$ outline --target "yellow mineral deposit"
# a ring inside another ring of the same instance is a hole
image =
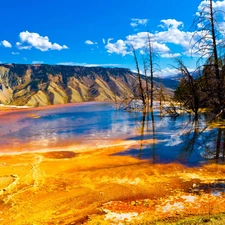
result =
[[[179,164],[152,164],[151,160],[140,160],[126,156],[121,156],[114,154],[130,148],[137,143],[133,141],[119,140],[114,140],[106,145],[87,145],[81,146],[77,143],[69,146],[66,142],[56,148],[44,149],[32,153],[10,154],[0,154],[0,224],[11,225],[80,224],[120,224],[124,221],[128,224],[137,224],[141,221],[148,221],[163,220],[167,218],[177,218],[192,215],[214,214],[225,211],[224,181],[225,173],[225,167],[221,165],[207,165],[197,168],[189,168]]]

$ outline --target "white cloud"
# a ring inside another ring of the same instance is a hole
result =
[[[180,73],[179,69],[177,68],[171,68],[167,67],[159,71],[154,72],[156,73],[154,74],[159,77],[163,77],[172,76],[177,74]],[[196,70],[191,68],[190,68],[186,68],[188,69],[188,71],[192,72]]]
[[[33,47],[39,50],[43,51],[54,50],[58,50],[67,49],[69,48],[65,45],[62,45],[62,46],[56,43],[52,43],[50,42],[48,37],[46,36],[41,36],[37,33],[31,33],[27,31],[23,32],[22,32],[19,34],[20,40],[21,41],[16,43],[18,49],[30,49]]]
[[[190,46],[190,41],[194,33],[192,32],[186,32],[181,30],[183,27],[183,23],[179,21],[177,21],[173,19],[169,19],[167,20],[161,20],[162,24],[163,22],[162,27],[165,28],[165,31],[157,32],[154,34],[153,35],[153,39],[158,42],[161,43],[170,43],[174,44],[179,45],[185,48],[189,48]]]
[[[212,1],[213,6],[214,10],[220,10],[222,11],[220,12],[225,11],[225,0],[221,0],[223,1]],[[201,1],[201,2],[198,7],[198,12],[195,14],[199,15],[199,11],[200,13],[204,8],[204,10],[208,10],[210,9],[206,6],[209,6],[209,2],[208,0],[205,0]]]
[[[127,36],[125,41],[120,39],[114,43],[110,42],[114,39],[109,39],[106,48],[109,53],[113,53],[120,54],[123,56],[128,55],[126,54],[131,54],[132,52],[130,49],[130,45],[132,45],[133,46],[135,50],[140,50],[141,55],[145,49],[147,45],[148,37],[148,32],[140,32],[138,33],[133,35],[129,35]],[[152,41],[152,44],[153,50],[160,54],[161,53],[165,53],[170,51],[170,49],[165,45],[167,44],[156,42],[158,41]],[[154,35],[150,34],[151,37]]]
[[[161,25],[159,26],[164,29],[161,31],[157,31],[153,33],[145,32],[139,32],[135,34],[129,35],[123,40],[122,39],[112,42],[113,39],[109,39],[106,48],[109,53],[113,53],[120,54],[124,56],[131,53],[130,47],[131,43],[136,50],[145,50],[148,42],[148,35],[150,36],[152,45],[153,51],[165,58],[177,57],[179,53],[173,53],[176,55],[172,55],[170,47],[169,49],[169,44],[177,45],[182,47],[185,54],[190,47],[190,41],[194,33],[192,32],[186,32],[182,30],[184,26],[182,22],[174,19],[168,19],[166,20],[161,20]]]
[[[95,43],[90,40],[86,40],[85,43],[85,44],[90,45],[94,45]]]
[[[108,39],[108,42],[106,46],[104,47],[106,48],[108,53],[112,53],[121,54],[123,56],[128,55],[126,54],[130,54],[131,53],[127,51],[128,48],[125,41],[121,40],[116,41],[118,42],[113,43],[109,42],[113,39],[109,38],[111,39]]]
[[[106,44],[106,42],[104,38],[102,40],[103,44]]]
[[[225,21],[225,13],[224,15],[225,9],[225,0],[221,0],[223,1],[212,1],[213,9],[214,16],[218,17],[216,19],[215,27],[216,25],[222,34],[223,32],[223,36],[225,36],[224,34],[225,26],[224,19]],[[207,0],[202,0],[198,7],[198,11],[196,13],[197,16],[200,16],[200,13],[203,12],[203,16],[206,16],[207,18],[209,11],[209,1]],[[204,21],[203,21],[198,24],[197,23],[198,28],[204,28],[205,24]],[[208,23],[208,20],[205,22]],[[219,14],[219,18],[218,16]]]
[[[12,47],[11,43],[6,40],[2,40],[4,41],[1,41],[1,43],[4,47],[8,48],[12,48]]]
[[[175,68],[171,68],[167,67],[165,68],[160,71],[156,71],[155,74],[157,76],[162,77],[174,75],[178,73],[179,71]]]
[[[169,19],[165,20],[161,20],[161,21],[163,24],[164,25],[159,25],[159,27],[161,27],[166,28],[164,27],[171,28],[178,28],[180,26],[184,27],[183,26],[183,22],[175,20],[176,19]]]
[[[139,32],[139,33],[132,35],[128,35],[126,38],[126,44],[128,45],[132,44],[135,50],[136,49],[140,49],[145,47],[147,43],[147,40],[148,32]]]
[[[139,72],[135,69],[130,71],[134,72],[132,73],[137,73]],[[140,74],[144,75],[143,71],[141,70],[139,70]]]
[[[206,33],[194,32],[184,30],[184,23],[181,21],[169,18],[171,19],[165,19],[160,21],[161,23],[158,27],[162,28],[157,31],[149,33],[147,32],[138,32],[134,34],[130,35],[118,40],[109,39],[108,43],[105,47],[109,53],[114,54],[112,53],[119,54],[123,56],[133,53],[132,52],[130,47],[131,43],[135,49],[139,51],[140,54],[143,54],[147,47],[148,35],[150,36],[152,45],[154,51],[164,58],[170,58],[182,56],[191,56],[198,57],[204,54],[204,58],[208,56],[207,52],[199,52],[199,46],[193,46],[194,42],[203,36],[205,37]],[[225,11],[225,0],[219,1],[213,1],[214,9],[220,11],[220,10]],[[225,38],[225,14],[221,14],[220,17],[224,19],[220,20],[218,24],[221,33]],[[146,25],[148,21],[147,19],[132,19],[131,26],[136,27],[139,25]],[[210,2],[207,0],[202,0],[198,8],[198,13]],[[172,46],[176,46],[180,48],[182,53],[177,53],[172,51]],[[209,41],[206,43],[209,44]]]
[[[225,0],[221,1],[212,1],[214,17],[215,16],[220,14],[220,18],[217,17],[217,22],[216,20],[215,26],[218,26],[219,29],[223,31],[224,31],[224,25],[225,13],[224,15],[225,7]],[[202,0],[198,7],[198,11],[196,13],[197,16],[200,16],[202,12],[202,15],[203,17],[207,17],[209,16],[209,12],[210,8],[209,1],[205,0]],[[197,24],[198,28],[204,28],[206,24],[207,22],[208,24],[208,20],[206,21],[202,21]]]
[[[162,56],[160,57],[165,58],[175,58],[181,56],[181,54],[180,53],[176,53],[172,54],[173,53],[165,53],[160,55]]]
[[[19,55],[21,53],[17,52],[12,52],[12,55]]]
[[[119,67],[122,65],[118,64],[92,64],[84,63],[68,62],[60,62],[58,63],[57,64],[57,65],[61,65],[74,66],[78,66],[93,67]]]
[[[17,42],[16,43],[17,48],[21,50],[26,49],[24,50],[29,50],[33,47],[31,46],[25,46],[21,44],[23,43]]]
[[[45,62],[43,61],[32,61],[32,64],[43,64]]]
[[[153,35],[147,32],[139,32],[139,33],[132,35],[130,35],[126,37],[127,41],[126,40],[127,45],[128,45],[132,44],[135,49],[141,49],[146,48],[148,41],[148,35],[150,35],[152,41],[151,42],[153,50],[154,51],[159,52],[157,53],[162,53],[170,51],[170,50],[166,45],[166,44],[155,41],[153,37],[154,37]]]
[[[132,21],[130,25],[133,27],[137,27],[138,25],[142,25],[146,26],[148,22],[148,19],[140,19],[134,18],[130,20]]]
[[[208,27],[209,19],[210,2],[207,0],[202,0],[199,5],[196,14],[197,17],[200,17],[196,24],[198,31],[195,33],[194,40],[192,40],[192,44],[196,43],[196,41],[198,41],[196,46],[192,49],[192,56],[197,57],[208,58],[211,54],[212,56],[213,49],[212,38],[210,33],[212,33],[207,29]],[[225,29],[225,13],[224,15],[225,7],[225,0],[219,1],[212,1],[214,18],[217,20],[214,24],[216,32],[217,40],[217,45],[221,45],[222,49],[224,47]],[[191,52],[187,50],[187,55]],[[203,46],[207,46],[207,48],[205,47],[201,47]]]
[[[166,53],[164,52],[169,52],[170,50],[168,46],[165,45],[167,44],[156,42],[158,41],[152,41],[152,45],[153,51],[157,52],[159,54]]]

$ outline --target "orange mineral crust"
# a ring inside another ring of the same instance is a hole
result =
[[[1,224],[82,224],[94,224],[96,220],[104,221],[108,224],[118,224],[124,221],[128,223],[146,218],[150,221],[152,220],[191,215],[198,215],[212,213],[225,212],[225,196],[220,186],[224,181],[225,167],[216,165],[205,166],[201,168],[188,168],[178,164],[154,165],[149,161],[142,161],[129,157],[111,155],[122,150],[128,145],[121,141],[112,146],[99,148],[77,152],[75,146],[73,151],[59,151],[10,155],[1,155],[0,160],[0,192],[1,196],[0,215]]]
[[[81,143],[78,139],[73,141],[72,139],[54,143],[42,135],[38,141],[20,141],[12,139],[7,143],[1,145],[0,164],[0,224],[7,225],[26,225],[85,224],[89,225],[100,224],[155,224],[156,220],[168,225],[168,219],[174,219],[197,215],[210,215],[225,212],[225,169],[224,165],[208,164],[197,167],[188,167],[177,163],[163,164],[156,164],[153,159],[140,160],[139,158],[117,154],[140,146],[144,143],[150,145],[156,144],[160,140],[154,139],[137,140],[126,138],[95,139]],[[22,121],[18,129],[22,126],[28,126],[26,118],[33,121],[38,120],[42,110],[48,109],[43,107],[39,109],[22,109],[1,111],[1,125],[5,127],[7,120]],[[1,137],[10,136],[11,132],[18,132],[16,125],[12,130],[1,130]]]

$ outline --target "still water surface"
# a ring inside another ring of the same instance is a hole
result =
[[[139,145],[124,152],[118,153],[121,155],[130,155],[142,159],[148,159],[152,163],[162,163],[179,162],[191,166],[196,166],[202,163],[215,162],[223,162],[224,158],[225,140],[225,133],[223,129],[209,129],[202,118],[197,122],[193,122],[191,118],[187,115],[183,115],[177,118],[165,116],[162,117],[157,110],[152,114],[145,116],[138,112],[127,112],[122,110],[116,111],[114,104],[104,103],[85,103],[78,106],[73,104],[63,107],[56,107],[43,110],[37,109],[8,112],[0,117],[0,144],[4,152],[17,151],[21,152],[26,151],[31,151],[53,146],[57,146],[61,143],[100,143],[109,141],[112,139],[139,140]],[[145,140],[151,140],[155,140],[155,144],[146,144]],[[32,147],[25,144],[32,143]]]

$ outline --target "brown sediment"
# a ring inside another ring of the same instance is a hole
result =
[[[71,151],[55,151],[53,152],[49,152],[43,153],[43,156],[47,158],[57,159],[61,159],[72,158],[77,156],[77,154]]]
[[[81,151],[77,154],[75,145],[73,151],[65,151],[41,152],[12,155],[0,155],[0,218],[1,224],[13,224],[17,225],[28,224],[98,224],[94,221],[105,221],[105,224],[118,224],[122,220],[127,221],[127,224],[145,219],[152,220],[203,214],[225,212],[225,198],[222,190],[217,197],[210,192],[200,189],[205,185],[224,181],[225,169],[223,165],[208,165],[201,168],[188,168],[180,164],[155,165],[149,160],[142,161],[131,157],[120,156],[113,154],[124,150],[132,143],[124,141],[119,142],[110,146],[97,147],[91,150]]]

